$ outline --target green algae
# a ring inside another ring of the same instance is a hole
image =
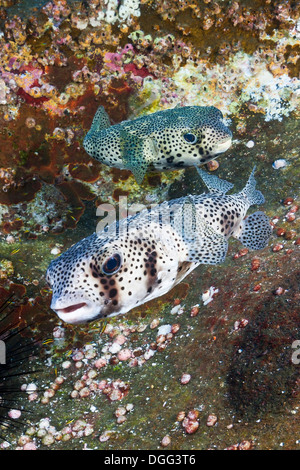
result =
[[[29,156],[28,154],[29,153],[23,150],[20,150],[19,153],[19,161],[20,165],[25,165],[27,161]]]

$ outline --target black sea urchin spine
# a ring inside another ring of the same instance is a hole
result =
[[[0,304],[0,440],[7,441],[7,430],[11,436],[14,430],[25,423],[21,417],[20,419],[21,414],[30,413],[26,408],[26,399],[25,392],[21,390],[21,382],[24,377],[37,371],[30,363],[31,360],[38,350],[39,342],[33,339],[22,336],[31,326],[20,327],[18,319],[14,319],[15,310],[19,305],[12,295]]]

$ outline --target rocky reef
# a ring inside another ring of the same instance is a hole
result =
[[[225,1],[125,0],[94,0],[87,2],[57,0],[30,9],[24,1],[0,1],[0,298],[1,304],[13,294],[20,336],[28,335],[28,328],[40,340],[41,356],[35,358],[37,372],[22,380],[24,403],[17,403],[23,415],[11,414],[19,426],[6,428],[1,448],[36,449],[263,449],[300,448],[295,434],[299,410],[299,355],[295,346],[300,338],[297,286],[299,282],[299,117],[299,66],[300,34],[299,3],[286,0]],[[109,168],[90,158],[81,145],[97,108],[102,104],[114,123],[178,105],[218,106],[234,134],[233,147],[207,168],[241,188],[256,163],[258,185],[266,199],[263,209],[270,217],[274,228],[269,247],[256,253],[243,249],[238,242],[232,242],[224,265],[199,268],[168,294],[124,316],[82,327],[63,325],[49,308],[51,296],[44,277],[49,261],[97,228],[96,208],[104,203],[117,204],[121,196],[128,198],[128,204],[157,202],[205,190],[193,169],[148,174],[140,187],[129,172]]]

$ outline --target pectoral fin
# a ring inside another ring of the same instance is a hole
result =
[[[124,164],[133,174],[138,184],[141,184],[147,171],[149,165],[155,160],[155,156],[157,151],[155,143],[152,138],[143,139],[122,129],[120,133],[120,138],[123,143],[122,147]]]
[[[126,167],[128,169],[132,172],[138,184],[141,184],[147,172],[148,166],[143,160],[142,162],[141,162],[137,164],[137,162],[127,162]]]
[[[181,237],[187,246],[188,252],[186,261],[204,264],[210,264],[212,265],[222,263],[225,259],[228,247],[227,241],[223,235],[219,234],[198,214],[192,197],[188,196],[180,205],[179,203],[176,209],[174,206],[174,216],[172,224],[176,231]]]

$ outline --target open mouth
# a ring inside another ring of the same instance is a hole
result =
[[[232,138],[230,137],[226,137],[226,138],[217,144],[216,149],[215,148],[216,153],[221,153],[225,151],[230,148],[230,147],[232,143]]]
[[[87,306],[87,303],[84,302],[76,304],[72,305],[71,305],[62,309],[55,308],[57,309],[54,309],[58,312],[66,314],[73,312],[83,307]]]
[[[85,323],[95,318],[101,311],[101,306],[80,294],[76,297],[70,296],[53,297],[50,307],[58,316],[62,320],[67,323],[72,324],[76,324]]]

